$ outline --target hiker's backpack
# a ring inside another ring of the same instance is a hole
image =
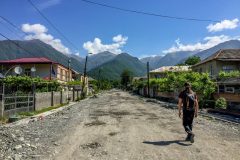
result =
[[[185,95],[186,93],[185,97],[186,107],[187,110],[193,110],[195,108],[196,102],[196,96],[194,92],[192,93],[187,93],[186,91]]]

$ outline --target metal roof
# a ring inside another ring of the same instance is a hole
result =
[[[218,51],[217,52],[210,56],[198,63],[193,66],[197,66],[201,64],[205,63],[209,61],[215,60],[228,61],[240,61],[240,49],[222,49]]]
[[[46,64],[57,63],[55,62],[50,60],[44,57],[40,57],[38,58],[22,58],[10,60],[2,60],[1,59],[0,64],[22,64],[35,63],[42,64],[40,63]]]

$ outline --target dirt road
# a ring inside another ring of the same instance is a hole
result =
[[[82,115],[86,118],[65,136],[65,138],[58,143],[62,144],[58,148],[58,154],[54,155],[54,159],[62,160],[71,159],[107,159],[111,160],[116,159],[142,160],[151,159],[204,159],[224,159],[228,160],[233,159],[240,159],[240,154],[236,151],[240,146],[240,135],[236,128],[220,123],[198,118],[195,123],[196,142],[192,144],[184,141],[185,133],[181,125],[181,121],[177,116],[176,111],[164,108],[154,103],[147,103],[139,97],[133,96],[127,93],[117,91],[113,91],[105,94],[96,99],[92,99],[82,111]]]
[[[38,159],[73,160],[112,160],[116,159],[123,160],[146,160],[150,159],[157,160],[161,159],[166,160],[184,159],[199,160],[236,160],[240,159],[240,155],[238,151],[240,147],[240,126],[233,126],[226,123],[216,121],[200,117],[195,120],[194,130],[196,135],[194,144],[184,141],[186,135],[181,124],[181,121],[178,117],[176,110],[169,109],[161,106],[155,103],[147,102],[142,98],[132,95],[128,93],[116,90],[113,90],[100,95],[96,98],[92,98],[81,102],[73,107],[44,120],[39,124],[31,124],[33,128],[37,125],[41,125],[45,132],[50,132],[48,136],[42,136],[37,146],[40,150],[36,150],[36,155],[38,151],[39,156],[33,156],[25,155],[25,159],[29,159],[33,158]],[[47,125],[44,123],[48,123],[54,119],[54,123]]]

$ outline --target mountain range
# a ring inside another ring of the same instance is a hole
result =
[[[195,51],[194,52],[190,51],[184,51],[169,53],[162,57],[161,56],[157,56],[157,58],[151,57],[147,57],[140,59],[143,63],[146,63],[148,60],[150,63],[150,67],[153,69],[160,68],[158,67],[165,66],[176,65],[183,62],[189,57],[194,55],[199,56],[202,60],[206,58],[216,52],[221,49],[240,49],[240,41],[238,40],[231,40],[219,44],[213,47],[199,52]]]
[[[194,55],[198,56],[202,59],[207,57],[221,49],[240,49],[240,41],[236,40],[230,40],[203,51],[199,52],[183,51],[179,52],[169,53],[164,56],[147,57],[139,59],[130,55],[126,53],[119,54],[117,55],[110,52],[102,52],[97,54],[89,55],[88,57],[87,70],[88,74],[94,78],[101,78],[113,80],[120,79],[121,72],[125,69],[127,69],[132,72],[134,76],[142,76],[146,74],[146,63],[149,62],[150,64],[150,69],[154,69],[158,68],[162,66],[167,66],[179,64],[185,60],[189,57]],[[8,60],[27,57],[45,57],[56,62],[60,63],[65,66],[68,66],[68,60],[71,59],[71,67],[78,72],[83,73],[84,68],[85,58],[75,55],[71,54],[67,55],[60,52],[55,49],[49,45],[39,40],[35,40],[21,41],[17,40],[13,41],[4,40],[0,42],[0,60]]]
[[[110,80],[115,80],[119,79],[122,72],[126,69],[132,72],[133,76],[144,76],[146,73],[146,65],[143,63],[137,58],[130,55],[126,53],[122,53],[118,55],[117,55],[111,60],[93,69],[88,72],[89,75],[95,78],[106,78]]]
[[[30,58],[35,57],[45,57],[51,60],[59,63],[65,66],[68,66],[68,61],[70,58],[71,62],[71,67],[75,70],[79,72],[83,72],[84,65],[81,63],[76,59],[72,57],[68,57],[68,56],[58,51],[49,45],[39,40],[31,40],[25,41],[13,40],[15,41],[3,40],[5,41],[0,41],[0,60],[9,60],[28,57]]]

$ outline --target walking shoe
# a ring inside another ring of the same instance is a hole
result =
[[[196,136],[192,133],[190,137],[190,142],[193,143],[194,143],[194,136]]]
[[[190,141],[190,139],[191,135],[189,134],[188,134],[185,140],[186,141]]]

